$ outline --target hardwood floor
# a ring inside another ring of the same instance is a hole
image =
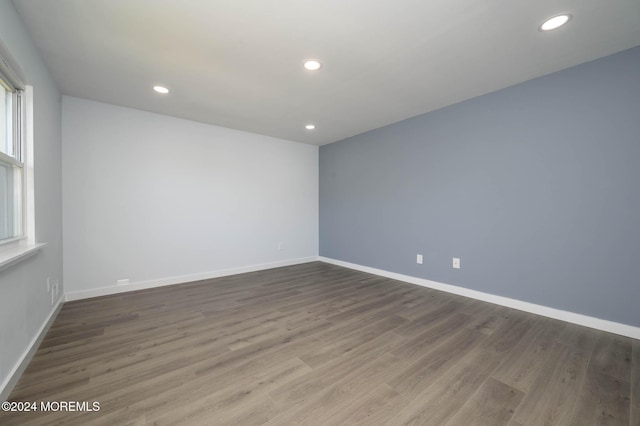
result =
[[[640,425],[640,342],[630,339],[327,264],[317,262],[200,282],[66,303],[10,397],[11,401],[99,401],[99,412],[46,412],[0,413],[0,424],[157,425],[191,424],[196,425],[508,425]]]

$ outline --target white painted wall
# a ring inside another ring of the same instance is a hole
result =
[[[0,38],[23,71],[27,84],[34,87],[34,155],[35,225],[36,241],[48,243],[39,253],[29,259],[0,271],[0,400],[3,400],[5,386],[53,310],[49,293],[45,290],[47,277],[60,280],[62,292],[62,228],[60,95],[12,3],[8,0],[0,0]]]
[[[115,286],[118,279],[129,279],[132,284],[148,281],[161,281],[171,277],[190,277],[222,270],[314,256],[318,254],[318,147],[66,96],[63,100],[63,188],[64,268],[66,289],[70,294]],[[279,241],[284,243],[283,250],[278,250]]]

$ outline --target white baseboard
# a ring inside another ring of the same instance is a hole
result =
[[[61,307],[63,300],[69,301],[120,293],[189,282],[269,269],[306,263],[316,261],[320,261],[384,277],[475,299],[555,319],[612,333],[640,340],[640,327],[610,321],[500,296],[420,278],[351,263],[321,256],[309,257],[214,271],[133,283],[127,285],[106,287],[75,292],[67,293],[59,298],[51,312],[29,344],[4,381],[0,386],[0,401],[5,401],[34,354]]]
[[[422,286],[483,301],[555,319],[636,339],[640,339],[640,327],[610,321],[575,313],[548,307],[518,300],[442,283],[383,270],[319,256],[318,260],[328,263],[388,278]]]
[[[55,319],[62,305],[64,297],[61,295],[48,316],[23,353],[0,386],[0,401],[6,401],[17,382],[29,363],[31,359],[37,350],[42,340],[45,336],[49,328]]]
[[[136,282],[124,285],[117,285],[73,292],[65,293],[65,300],[70,301],[115,294],[140,290],[170,285],[180,284],[232,275],[257,271],[311,262],[319,260],[316,255],[311,257],[292,259],[287,260],[220,270],[158,279]]]

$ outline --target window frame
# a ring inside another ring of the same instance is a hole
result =
[[[0,89],[12,93],[11,106],[11,120],[7,120],[7,125],[11,124],[11,141],[6,141],[7,145],[11,143],[11,154],[0,151],[0,162],[7,170],[11,170],[19,175],[19,182],[15,183],[15,175],[12,179],[14,187],[11,194],[7,193],[7,209],[13,209],[10,237],[0,239],[0,247],[4,247],[12,243],[21,241],[27,238],[26,226],[27,222],[27,208],[26,204],[27,182],[25,143],[26,108],[25,101],[25,86],[7,59],[0,54]]]
[[[35,207],[34,162],[34,86],[28,85],[23,72],[5,44],[0,39],[0,70],[3,80],[22,91],[19,120],[21,120],[18,125],[20,147],[18,161],[22,163],[21,184],[21,200],[19,204],[22,210],[20,235],[13,238],[7,238],[0,241],[0,272],[37,254],[47,243],[37,241],[36,232]]]

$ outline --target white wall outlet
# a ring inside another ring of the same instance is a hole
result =
[[[284,249],[284,242],[279,242],[278,245],[278,250],[281,251]]]
[[[460,260],[460,258],[453,258],[452,267],[455,269],[460,269],[461,265]]]
[[[56,304],[55,303],[58,299],[59,285],[58,280],[52,280],[51,291],[52,305]]]
[[[51,277],[47,277],[46,284],[47,292],[50,292],[51,290],[51,284],[52,280]]]
[[[421,254],[417,254],[416,259],[416,263],[419,264],[423,264],[423,255]]]
[[[127,278],[125,279],[118,279],[116,283],[118,285],[128,285],[129,283],[129,279]]]

